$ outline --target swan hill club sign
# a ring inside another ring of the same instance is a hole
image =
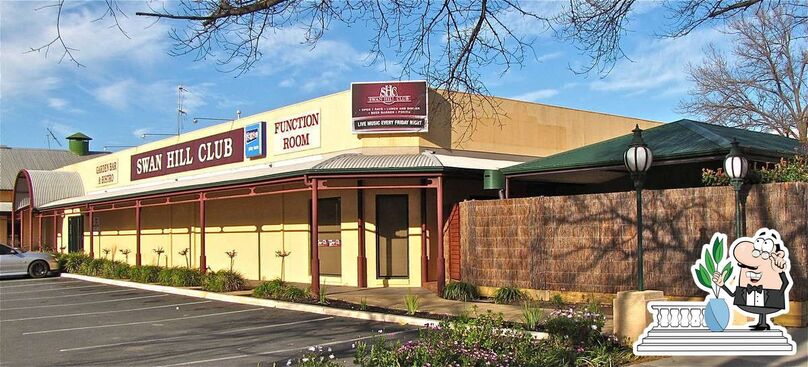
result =
[[[379,133],[423,132],[428,131],[427,109],[428,103],[428,89],[425,81],[405,81],[401,82],[351,83],[352,99],[352,130],[354,134]]]
[[[136,180],[227,164],[244,161],[244,129],[237,129],[222,133],[138,154],[131,156],[131,180]]]

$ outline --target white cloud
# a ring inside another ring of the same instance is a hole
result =
[[[135,129],[132,133],[135,137],[140,138],[145,134],[150,132],[150,128],[137,128],[139,129]]]
[[[526,101],[535,102],[539,100],[549,98],[557,95],[560,92],[556,89],[543,89],[529,92],[515,96],[511,97],[513,99]]]
[[[563,52],[558,51],[560,52],[554,52],[545,54],[537,57],[536,60],[538,62],[544,62],[559,58],[563,56]]]
[[[107,85],[95,89],[94,93],[96,98],[101,102],[117,109],[123,109],[128,106],[130,99],[130,94],[133,88],[137,87],[136,83],[131,79],[127,79]]]
[[[62,59],[61,45],[57,42],[46,51],[28,52],[33,48],[41,47],[51,41],[56,35],[56,7],[40,8],[48,2],[19,2],[0,2],[0,16],[2,20],[0,50],[0,73],[3,77],[0,83],[0,93],[6,98],[43,96],[64,85],[69,76],[81,73],[88,78],[115,73],[122,68],[143,68],[165,59],[165,51],[169,47],[166,35],[169,26],[161,23],[152,24],[153,21],[135,16],[119,17],[120,24],[131,38],[125,36],[115,28],[110,28],[114,23],[108,18],[95,22],[105,11],[104,2],[66,2],[62,13],[60,30],[64,40],[69,47],[76,49],[72,54],[85,67],[78,67],[66,58]],[[142,2],[118,2],[128,15],[144,6]]]
[[[63,110],[67,107],[68,103],[66,100],[59,98],[49,98],[48,101],[48,106],[51,108],[58,110]]]
[[[689,64],[698,64],[704,58],[703,49],[710,43],[721,44],[726,35],[717,29],[702,29],[680,38],[664,38],[642,43],[634,49],[627,53],[632,60],[623,60],[617,63],[608,76],[589,85],[592,90],[610,92],[622,92],[630,94],[653,92],[660,93],[678,93],[688,89],[689,85],[687,70]]]

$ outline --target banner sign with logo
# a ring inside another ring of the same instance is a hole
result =
[[[273,154],[281,154],[316,148],[320,148],[320,110],[312,111],[288,118],[285,118],[274,122],[271,127],[273,131]]]
[[[258,122],[246,126],[244,130],[244,153],[246,158],[258,158],[266,156],[265,141],[265,122]]]
[[[244,129],[237,129],[150,151],[131,156],[131,181],[216,166],[244,161]]]
[[[118,183],[118,159],[113,159],[111,160],[106,160],[102,161],[96,165],[97,186],[103,186]]]
[[[425,81],[393,81],[390,82],[351,83],[352,96],[352,130],[354,134],[377,133],[428,132],[427,110],[428,102],[428,88]]]

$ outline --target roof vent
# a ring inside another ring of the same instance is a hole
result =
[[[78,132],[74,134],[67,137],[69,144],[69,150],[75,154],[79,156],[84,156],[89,154],[89,141],[93,139],[82,133]]]

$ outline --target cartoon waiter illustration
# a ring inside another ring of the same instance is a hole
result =
[[[788,302],[788,295],[792,284],[790,276],[787,270],[791,268],[787,250],[780,235],[775,229],[761,228],[755,234],[753,238],[743,237],[733,241],[731,252],[740,270],[738,287],[732,292],[724,283],[724,274],[717,272],[713,274],[712,281],[731,296],[735,298],[733,304],[747,313],[758,315],[758,323],[750,326],[750,330],[771,330],[768,319],[786,310]]]

